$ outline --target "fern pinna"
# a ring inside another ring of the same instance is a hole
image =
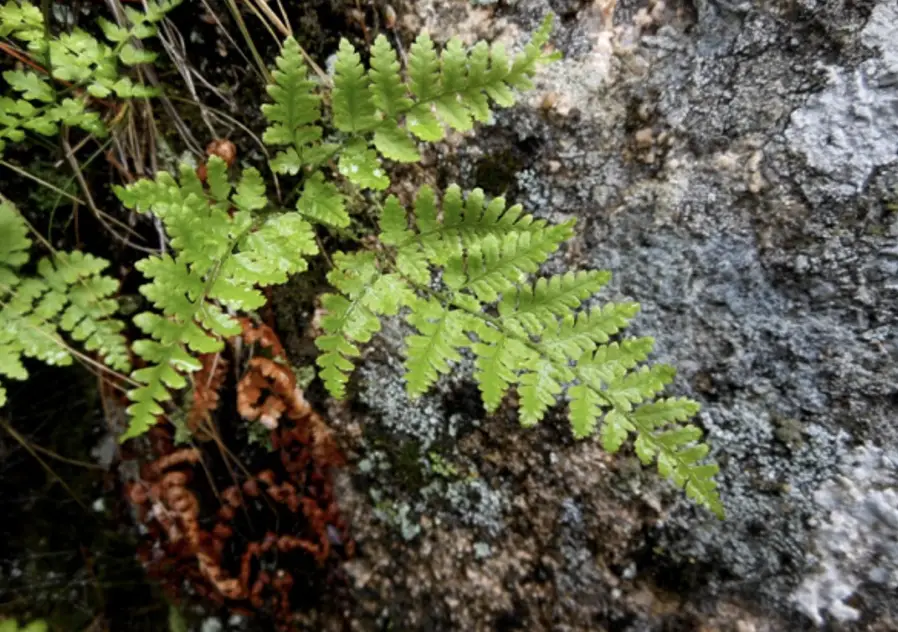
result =
[[[537,423],[564,392],[570,401],[569,418],[575,438],[585,438],[598,429],[604,449],[616,453],[630,435],[635,435],[635,452],[646,465],[656,460],[659,472],[684,489],[689,497],[722,516],[722,507],[713,478],[718,466],[703,462],[709,450],[698,427],[682,423],[697,413],[699,404],[684,398],[656,398],[672,380],[676,371],[668,365],[644,365],[654,343],[650,337],[613,339],[639,310],[636,303],[609,303],[601,307],[583,307],[611,278],[605,271],[568,272],[559,276],[532,278],[539,267],[572,233],[573,222],[551,226],[496,197],[488,203],[479,189],[464,197],[456,186],[448,188],[440,207],[430,187],[420,189],[411,214],[391,195],[382,209],[380,240],[388,250],[337,255],[329,280],[339,292],[324,296],[323,336],[319,337],[321,376],[332,393],[341,396],[360,343],[367,342],[380,326],[380,318],[406,308],[405,319],[417,332],[407,337],[406,382],[410,397],[422,394],[459,359],[462,348],[470,349],[475,359],[475,376],[487,411],[494,411],[510,388],[516,385],[520,398],[520,420],[525,426]],[[432,272],[442,271],[442,288],[433,290]]]
[[[238,334],[242,329],[229,312],[258,309],[266,300],[259,287],[285,282],[288,276],[307,269],[306,257],[318,252],[312,227],[297,213],[262,213],[268,204],[266,189],[258,170],[246,168],[235,189],[230,182],[225,161],[213,155],[207,165],[207,187],[198,177],[194,169],[183,165],[179,181],[164,171],[154,180],[141,180],[126,188],[116,187],[116,193],[126,206],[141,212],[151,211],[161,221],[170,239],[171,252],[142,259],[136,266],[151,281],[139,289],[158,311],[139,313],[133,321],[148,337],[134,343],[133,350],[147,364],[131,375],[140,385],[129,393],[132,403],[128,410],[132,419],[123,440],[138,435],[150,428],[163,411],[161,403],[171,399],[171,389],[182,389],[188,384],[184,376],[202,368],[195,355],[221,350],[223,338]]]
[[[29,376],[21,358],[34,358],[50,365],[71,365],[73,351],[62,334],[85,346],[86,350],[98,353],[107,365],[118,370],[126,370],[130,367],[127,343],[121,332],[125,325],[113,317],[118,308],[114,295],[118,290],[118,281],[100,273],[110,265],[107,261],[81,252],[57,252],[40,260],[36,267],[36,274],[27,274],[22,270],[29,262],[32,243],[28,236],[28,226],[16,208],[5,198],[0,197],[0,337],[0,376],[10,379],[25,380]],[[0,383],[0,407],[6,402],[6,391]]]

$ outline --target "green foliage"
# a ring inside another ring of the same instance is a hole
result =
[[[140,41],[156,34],[156,25],[180,0],[150,1],[144,13],[129,7],[125,8],[126,25],[117,25],[101,18],[99,24],[110,44],[105,43],[79,28],[55,37],[47,34],[41,9],[24,0],[8,0],[0,9],[0,36],[25,46],[23,53],[33,59],[33,68],[5,71],[2,75],[9,88],[7,96],[0,97],[0,153],[4,149],[6,141],[21,142],[28,131],[50,137],[57,134],[60,125],[80,128],[99,137],[107,135],[106,126],[97,112],[92,109],[91,98],[137,98],[153,96],[157,92],[123,74],[119,64],[129,67],[154,61],[156,55],[142,48]]]
[[[377,37],[372,48],[368,69],[351,43],[342,39],[337,53],[332,88],[328,89],[312,78],[299,45],[292,37],[285,40],[267,91],[273,102],[262,107],[269,125],[262,139],[279,150],[270,165],[276,173],[306,176],[297,209],[313,222],[344,229],[349,223],[342,190],[322,173],[326,160],[337,158],[337,174],[359,189],[384,190],[391,184],[382,163],[383,158],[401,162],[418,162],[418,141],[440,141],[448,128],[468,132],[475,122],[489,122],[492,104],[503,108],[515,104],[515,90],[532,88],[531,78],[540,66],[558,57],[542,51],[551,33],[552,19],[550,15],[520,54],[511,59],[500,44],[491,47],[482,42],[469,50],[453,38],[439,54],[429,36],[421,35],[411,47],[404,77],[396,52],[383,34]],[[324,142],[322,104],[330,102],[330,117],[338,142]]]
[[[116,194],[127,207],[142,212],[151,212],[161,221],[169,237],[172,252],[142,259],[136,266],[150,281],[139,289],[156,310],[139,313],[133,321],[148,336],[133,344],[133,350],[146,364],[131,375],[141,385],[129,392],[131,423],[123,439],[139,435],[152,426],[163,411],[161,403],[171,399],[171,389],[182,389],[188,384],[184,376],[201,368],[194,355],[221,350],[223,338],[239,334],[239,326],[230,312],[257,309],[266,302],[263,293],[257,288],[285,282],[288,276],[307,269],[306,257],[317,253],[312,227],[297,213],[260,213],[267,205],[266,189],[257,170],[245,169],[235,190],[229,181],[225,163],[218,157],[210,158],[206,188],[189,165],[182,166],[179,181],[164,171],[153,180],[141,180],[125,188],[116,187]]]
[[[410,210],[391,195],[379,207],[375,193],[391,186],[382,160],[418,161],[418,143],[442,140],[448,129],[466,131],[491,119],[492,108],[513,105],[516,90],[528,89],[539,66],[557,57],[544,51],[553,23],[549,16],[521,53],[511,58],[501,45],[480,43],[468,50],[455,38],[439,51],[427,34],[419,36],[409,50],[406,69],[385,37],[376,38],[367,67],[349,41],[340,42],[332,79],[311,74],[299,43],[288,37],[277,59],[263,112],[268,124],[262,139],[277,152],[270,164],[273,172],[300,177],[288,201],[297,211],[269,210],[265,185],[256,169],[245,169],[235,189],[224,162],[214,156],[207,164],[207,181],[200,181],[192,168],[183,165],[178,179],[164,172],[115,191],[126,207],[156,216],[170,240],[166,251],[136,263],[148,282],[139,289],[153,307],[133,319],[146,336],[132,345],[143,364],[131,376],[140,385],[129,393],[131,422],[123,440],[144,433],[164,411],[163,406],[200,366],[196,355],[216,351],[239,330],[234,314],[259,308],[266,302],[261,290],[307,268],[307,258],[318,253],[313,224],[342,231],[352,224],[349,209],[370,200],[380,208],[380,232],[364,240],[367,249],[334,253],[328,279],[334,291],[321,297],[318,373],[333,396],[343,396],[356,358],[387,316],[402,316],[414,330],[406,339],[406,382],[409,396],[422,395],[466,353],[474,359],[474,375],[487,411],[495,411],[512,388],[519,394],[521,424],[538,424],[552,407],[567,399],[572,433],[580,439],[596,434],[609,452],[616,452],[632,437],[636,454],[698,502],[719,515],[723,514],[701,430],[688,422],[699,411],[696,402],[662,395],[675,376],[671,366],[646,364],[654,340],[622,335],[639,306],[630,302],[596,303],[596,296],[611,277],[606,271],[571,271],[547,277],[537,275],[541,266],[573,233],[573,221],[553,225],[476,189],[465,195],[453,184],[440,199],[430,187],[421,187]],[[149,61],[140,52],[125,52],[123,42],[152,33],[151,17],[140,25],[131,13],[129,35],[109,24],[102,25],[121,63]],[[50,102],[51,92],[35,77],[15,76],[14,85],[25,101]],[[100,63],[86,70],[70,70],[73,80],[102,86]],[[34,15],[18,18],[16,33],[27,33]],[[11,237],[8,258],[15,262],[23,246]]]
[[[474,355],[476,379],[487,411],[495,411],[513,386],[520,395],[522,425],[536,424],[564,393],[570,402],[569,418],[574,436],[582,439],[598,431],[605,450],[616,453],[628,437],[635,437],[635,450],[644,464],[656,462],[658,471],[700,504],[722,516],[722,507],[713,478],[718,466],[702,462],[709,451],[699,428],[686,422],[698,412],[698,404],[688,399],[656,399],[673,379],[675,370],[667,365],[644,365],[653,345],[652,339],[618,337],[639,309],[637,303],[592,304],[592,300],[611,277],[606,271],[585,271],[533,278],[539,267],[573,232],[573,222],[550,226],[497,198],[487,203],[479,189],[464,197],[456,186],[449,188],[440,205],[432,189],[421,188],[410,213],[391,195],[382,211],[380,240],[389,250],[337,255],[329,280],[337,291],[322,298],[327,314],[320,322],[324,333],[319,339],[321,375],[332,394],[342,396],[360,344],[366,342],[380,329],[380,317],[403,312],[415,332],[407,337],[406,382],[409,396],[421,395],[468,350]],[[442,286],[434,290],[431,272],[442,272]]]
[[[30,240],[27,226],[15,207],[5,199],[0,202],[0,376],[10,379],[25,380],[29,375],[22,362],[23,357],[35,358],[50,365],[69,365],[73,357],[63,335],[83,345],[86,350],[98,353],[107,365],[118,370],[127,370],[129,366],[127,343],[122,333],[123,323],[113,317],[117,309],[117,301],[113,298],[118,289],[118,281],[101,274],[109,265],[107,261],[80,252],[56,253],[37,262],[37,275],[25,275],[22,269],[29,261]],[[0,385],[0,406],[5,402],[5,390]]]
[[[20,627],[15,619],[7,619],[0,622],[0,632],[47,632],[48,628],[47,624],[42,620],[38,620],[32,621]]]

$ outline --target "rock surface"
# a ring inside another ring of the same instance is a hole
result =
[[[680,368],[676,390],[702,402],[701,419],[722,469],[721,488],[728,516],[723,523],[694,508],[629,456],[608,457],[594,441],[574,442],[561,413],[531,431],[518,427],[513,407],[487,419],[464,364],[429,397],[410,403],[402,391],[399,324],[385,328],[357,375],[355,405],[330,411],[347,443],[356,473],[343,493],[359,542],[360,557],[347,567],[356,629],[449,630],[801,630],[830,625],[843,630],[898,630],[896,452],[898,448],[898,215],[891,206],[898,198],[898,16],[897,0],[842,2],[621,1],[529,0],[496,3],[420,0],[399,13],[409,32],[426,27],[436,39],[487,37],[519,46],[549,9],[561,18],[555,41],[566,57],[540,77],[537,92],[474,136],[436,149],[417,177],[442,185],[455,180],[522,203],[536,215],[555,220],[577,217],[577,238],[552,265],[609,268],[616,278],[607,296],[636,298],[644,306],[633,333],[656,336],[656,358]]]

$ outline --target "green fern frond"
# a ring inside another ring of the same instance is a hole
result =
[[[48,632],[48,627],[45,621],[41,620],[34,620],[20,627],[15,619],[6,619],[0,622],[0,632]],[[2,401],[0,401],[0,405],[2,405]]]
[[[609,303],[603,306],[577,312],[568,313],[540,333],[541,338],[555,357],[576,361],[581,359],[584,353],[595,351],[598,344],[605,343],[614,335],[621,331],[639,310],[639,304],[626,302],[624,303]],[[512,315],[505,318],[515,328],[516,320]],[[651,349],[651,339],[646,339],[648,343]]]
[[[368,143],[360,138],[347,143],[340,154],[338,171],[352,183],[364,189],[383,190],[389,187],[390,181],[376,152],[368,147]]]
[[[29,376],[22,362],[23,357],[34,358],[50,365],[69,365],[72,361],[70,350],[62,335],[66,334],[89,351],[97,352],[107,365],[118,370],[129,369],[128,344],[121,333],[124,324],[113,317],[119,305],[113,297],[118,289],[118,281],[100,274],[110,265],[107,261],[79,252],[57,253],[38,262],[36,276],[22,276],[21,269],[29,260],[30,241],[27,226],[13,205],[3,198],[0,202],[0,375],[10,379],[23,380]],[[0,399],[5,400],[5,389]]]
[[[135,264],[149,281],[139,289],[157,311],[139,313],[133,321],[148,337],[133,344],[134,351],[147,364],[133,373],[132,378],[142,385],[129,392],[131,422],[122,440],[144,433],[163,411],[162,403],[171,399],[171,391],[183,388],[187,383],[183,374],[194,372],[202,366],[193,355],[218,351],[222,346],[222,338],[240,333],[237,321],[227,312],[256,309],[266,302],[259,287],[285,282],[288,275],[307,269],[307,257],[318,253],[312,226],[296,213],[257,215],[266,205],[265,187],[256,169],[245,169],[235,191],[228,180],[224,162],[214,155],[208,162],[208,190],[204,188],[191,167],[181,167],[180,182],[167,173],[160,173],[155,180],[141,180],[125,188],[116,187],[115,191],[124,205],[140,212],[151,212],[161,221],[171,241],[173,253],[148,257]]]
[[[451,364],[460,360],[459,348],[469,346],[470,342],[466,332],[472,329],[471,321],[464,312],[448,309],[435,300],[420,299],[412,302],[408,322],[419,332],[406,338],[406,349],[405,374],[407,394],[414,397],[425,393],[441,374],[447,374],[451,369]]]
[[[370,82],[370,90],[374,105],[384,116],[385,120],[397,121],[400,115],[411,108],[415,104],[407,95],[407,91],[401,76],[401,67],[396,52],[390,44],[386,36],[382,34],[376,38],[371,50],[370,68],[369,72]]]
[[[370,92],[370,81],[361,62],[360,56],[346,39],[342,39],[336,57],[332,103],[334,126],[341,131],[351,133],[365,132],[374,128],[378,122],[375,116],[375,109]]]
[[[5,4],[0,7],[0,37],[7,37],[25,42],[29,51],[33,54],[40,54],[46,50],[46,33],[44,25],[43,13],[40,8],[31,3],[17,0],[8,0]]]
[[[362,154],[359,148],[369,149],[369,142],[382,157],[401,162],[417,162],[420,158],[416,140],[434,142],[444,138],[446,127],[461,131],[471,130],[474,121],[488,122],[491,114],[490,101],[503,108],[514,105],[516,90],[532,88],[531,79],[541,65],[557,59],[556,55],[542,52],[552,28],[553,17],[549,15],[523,52],[511,59],[500,45],[480,44],[469,51],[454,37],[440,52],[427,34],[419,35],[410,48],[405,78],[396,52],[384,35],[378,35],[371,49],[370,66],[366,71],[359,54],[348,40],[341,40],[336,59],[331,97],[332,121],[337,130],[356,138],[350,158],[341,158],[340,172],[348,177],[352,164],[367,174],[380,169],[377,155]],[[324,159],[342,150],[339,146],[321,146],[321,101],[295,40],[288,38],[284,43],[269,93],[275,103],[262,109],[271,125],[263,138],[267,144],[289,147],[272,160],[272,167],[280,173],[298,174],[303,167],[318,168]],[[383,175],[371,180],[349,178],[362,188],[386,188]]]
[[[272,74],[274,82],[267,87],[268,94],[275,103],[262,105],[262,112],[269,124],[263,135],[265,144],[288,149],[279,151],[271,163],[272,168],[279,173],[297,174],[305,165],[317,166],[326,156],[326,148],[319,143],[324,132],[319,124],[321,117],[321,98],[316,92],[316,84],[308,78],[308,70],[296,40],[290,37],[285,40],[280,54],[276,59],[276,68]]]
[[[342,257],[330,281],[339,293],[326,296],[325,336],[319,338],[326,385],[333,395],[341,396],[360,344],[367,342],[380,327],[379,315],[398,313],[400,306],[409,306],[405,319],[416,331],[406,338],[406,382],[409,395],[420,395],[461,359],[461,349],[469,348],[474,356],[474,376],[487,411],[496,411],[508,391],[516,386],[521,402],[520,420],[525,427],[538,423],[565,393],[570,402],[569,417],[574,437],[582,439],[598,431],[605,448],[614,453],[631,435],[643,461],[657,460],[659,472],[685,491],[690,498],[719,514],[723,511],[712,477],[717,467],[703,462],[708,450],[697,427],[683,423],[699,410],[691,400],[655,399],[675,377],[671,366],[644,364],[654,344],[650,337],[611,340],[620,335],[638,311],[637,303],[625,302],[586,307],[583,302],[594,297],[611,278],[607,271],[590,271],[533,279],[539,267],[573,232],[572,222],[553,226],[523,213],[519,206],[507,209],[501,197],[488,202],[479,190],[464,196],[453,186],[440,201],[430,187],[421,188],[410,213],[392,196],[386,200],[380,219],[380,242],[387,250]],[[387,310],[371,304],[364,297],[387,295],[377,287],[381,279],[392,276],[401,299],[393,298]],[[432,288],[433,271],[442,273],[442,288]],[[432,87],[422,85],[417,89],[424,93]]]
[[[118,281],[101,273],[109,267],[110,262],[76,251],[68,253],[59,252],[51,258],[42,259],[38,265],[38,272],[48,289],[35,306],[35,314],[45,320],[58,318],[57,325],[59,329],[69,334],[73,340],[82,343],[86,350],[96,352],[109,367],[126,372],[130,367],[127,341],[121,333],[125,326],[122,322],[112,317],[118,310],[118,302],[114,297],[119,287]]]
[[[481,303],[492,303],[499,299],[501,293],[514,291],[518,285],[527,280],[527,275],[535,272],[561,244],[573,234],[573,221],[565,224],[552,226],[538,233],[525,232],[519,233],[512,232],[500,239],[489,235],[474,247],[467,250],[466,255],[449,261],[444,274],[444,280],[451,289],[459,291],[466,290],[474,294]]]
[[[408,214],[394,198],[388,198],[385,208],[389,208],[391,221],[404,236],[384,234],[385,243],[404,246],[399,250],[405,250],[406,242],[418,242],[429,261],[438,265],[446,265],[453,259],[459,259],[466,250],[484,249],[486,242],[524,233],[537,234],[537,241],[547,238],[564,240],[567,228],[559,227],[549,227],[546,221],[536,219],[531,215],[523,213],[520,205],[506,207],[504,198],[498,197],[486,203],[484,193],[481,189],[475,189],[464,196],[457,185],[451,185],[441,200],[437,200],[432,188],[428,186],[421,187],[416,196],[414,211],[411,216],[413,231],[410,226]]]
[[[515,327],[534,335],[542,333],[546,328],[556,326],[558,318],[562,318],[581,305],[584,300],[596,294],[612,278],[608,271],[590,270],[577,272],[571,271],[547,278],[538,278],[535,284],[522,286],[515,291],[505,293],[498,307],[505,326]]]
[[[306,179],[302,193],[297,203],[297,210],[305,217],[315,222],[340,228],[344,228],[349,225],[350,219],[345,207],[345,200],[337,188],[333,183],[326,181],[324,174],[319,171]]]

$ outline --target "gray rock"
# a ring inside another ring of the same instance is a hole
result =
[[[492,560],[527,559],[507,566],[501,596],[479,605],[464,584],[431,586],[458,595],[471,609],[446,613],[447,628],[495,629],[495,603],[516,602],[514,619],[528,629],[697,629],[700,624],[721,629],[804,630],[831,619],[844,619],[845,629],[893,629],[898,600],[888,589],[894,581],[894,494],[886,489],[894,468],[881,459],[898,449],[898,244],[891,210],[898,181],[898,3],[786,2],[616,3],[612,25],[603,20],[600,4],[520,0],[487,11],[459,12],[459,4],[420,1],[415,12],[432,34],[498,37],[514,48],[551,7],[567,12],[555,41],[566,58],[538,78],[538,91],[469,141],[433,152],[440,178],[508,197],[543,218],[578,220],[576,240],[545,267],[549,273],[576,266],[607,268],[615,274],[605,297],[638,299],[643,307],[630,333],[656,337],[656,359],[680,368],[674,391],[692,396],[704,405],[700,419],[722,469],[720,481],[728,518],[723,523],[703,514],[651,473],[629,470],[625,456],[613,459],[615,474],[596,471],[608,485],[581,485],[574,499],[569,478],[544,475],[544,489],[519,488],[526,477],[510,464],[483,472],[484,483],[513,499],[502,511],[502,532],[488,540]],[[383,426],[430,444],[450,436],[446,395],[466,384],[466,366],[438,385],[435,397],[404,405],[394,364],[374,356],[365,364],[365,401],[378,410]],[[525,461],[552,470],[569,467],[575,451],[560,413]],[[676,613],[663,617],[652,586],[664,576],[679,600]],[[552,543],[528,538],[535,506],[554,518],[539,525],[555,534]],[[608,525],[596,519],[597,510],[621,527],[613,550],[601,546]],[[476,415],[466,411],[466,421],[456,422],[457,440],[464,442]],[[393,349],[399,337],[389,330],[379,344]],[[497,421],[482,420],[479,429],[509,429]],[[510,164],[508,178],[495,177],[497,163]],[[833,482],[841,475],[853,482],[846,489]],[[545,109],[545,94],[554,92],[554,106]],[[492,441],[506,448],[510,440],[503,434]],[[594,458],[580,467],[606,468]],[[414,564],[427,567],[423,551]]]
[[[898,471],[898,452],[885,452],[877,448],[858,448],[846,461],[836,476],[822,485],[813,496],[823,515],[823,523],[816,529],[814,541],[818,570],[805,578],[791,597],[819,626],[823,624],[827,613],[839,621],[857,621],[861,616],[861,611],[845,603],[865,582],[881,585],[892,591],[898,587]]]

